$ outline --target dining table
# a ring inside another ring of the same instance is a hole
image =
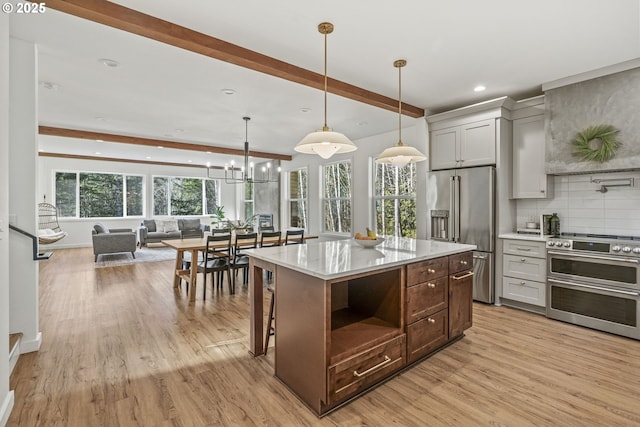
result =
[[[190,302],[195,302],[196,298],[198,263],[198,253],[206,251],[207,240],[207,236],[200,238],[174,239],[161,241],[163,244],[176,250],[175,272],[173,283],[174,290],[180,287],[181,280],[185,280],[190,286],[188,286],[188,295]],[[186,252],[190,253],[192,262],[189,269],[183,268],[184,254]],[[208,248],[221,248],[227,246],[227,241],[221,242],[211,242]],[[264,243],[270,243],[277,242],[277,237],[267,238],[265,236]],[[304,236],[304,240],[317,238],[319,236]],[[284,244],[285,233],[283,232],[280,240],[281,244]],[[260,234],[256,240],[260,243]]]

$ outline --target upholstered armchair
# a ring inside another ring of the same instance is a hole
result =
[[[95,258],[94,262],[98,261],[98,255],[126,252],[130,252],[133,258],[135,258],[136,242],[136,233],[131,229],[110,229],[102,224],[95,224],[92,233],[93,250]]]

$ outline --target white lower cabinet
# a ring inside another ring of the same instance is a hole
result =
[[[545,242],[519,240],[515,239],[503,239],[503,245],[502,298],[545,308],[546,302],[546,275],[547,267]]]

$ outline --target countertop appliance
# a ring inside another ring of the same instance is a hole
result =
[[[547,281],[547,317],[588,327],[640,340],[640,237],[581,234],[564,234],[559,238],[552,238],[547,241],[548,276]]]
[[[479,167],[436,171],[428,173],[427,186],[427,204],[428,214],[427,227],[428,235],[431,239],[477,245],[477,249],[474,253],[474,276],[473,299],[488,303],[494,303],[494,259],[495,237],[495,166]]]

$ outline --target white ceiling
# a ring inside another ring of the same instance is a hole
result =
[[[323,36],[317,32],[317,24],[326,20],[335,24],[335,31],[328,36],[328,76],[397,99],[398,75],[392,61],[403,57],[409,62],[402,72],[402,101],[434,113],[506,95],[518,99],[540,94],[543,83],[640,57],[640,0],[542,0],[523,2],[508,0],[407,0],[396,2],[362,0],[309,2],[297,0],[270,2],[262,0],[213,1],[203,0],[115,0],[119,4],[319,73],[323,72]],[[246,137],[243,116],[250,116],[249,139],[252,150],[294,155],[293,147],[306,134],[323,125],[323,92],[49,9],[43,15],[11,15],[11,36],[38,44],[39,80],[57,85],[57,89],[39,88],[39,122],[43,125],[239,148]],[[39,147],[45,151],[86,155],[162,161],[224,164],[229,156],[43,136]],[[328,125],[355,140],[397,129],[397,114],[330,94],[328,98]],[[121,66],[110,69],[99,62],[100,57],[116,60]],[[488,89],[477,94],[472,89],[482,83]],[[224,95],[221,89],[235,89],[235,95]],[[405,117],[402,124],[410,124],[413,120]]]

